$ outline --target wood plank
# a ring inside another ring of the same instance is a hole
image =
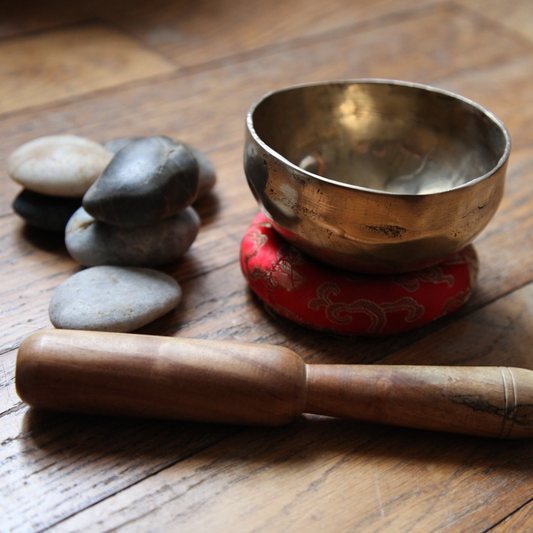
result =
[[[533,482],[533,462],[528,441],[498,441],[388,428],[318,417],[307,417],[299,423],[279,429],[249,429],[164,470],[62,523],[59,531],[99,531],[104,524],[109,528],[121,528],[126,531],[143,530],[155,523],[160,527],[185,528],[189,531],[224,531],[236,522],[243,531],[274,531],[287,528],[300,530],[373,531],[431,530],[444,526],[455,531],[485,530],[504,518],[509,510],[528,501]],[[533,286],[529,286],[463,319],[384,360],[392,364],[516,365],[533,368],[530,350],[533,332],[529,318],[533,312]]]
[[[0,38],[4,39],[29,33],[54,29],[58,27],[81,22],[94,18],[98,8],[96,0],[81,3],[75,2],[63,3],[59,0],[51,0],[47,2],[46,6],[37,0],[26,0],[22,2],[3,2],[0,8]],[[94,6],[93,10],[88,6]]]
[[[531,168],[532,162],[529,99],[532,48],[527,42],[475,13],[440,2],[425,10],[410,2],[336,3],[326,14],[318,4],[279,20],[269,13],[264,19],[248,18],[271,9],[272,4],[238,1],[243,19],[234,20],[232,4],[222,1],[229,16],[218,28],[214,19],[201,24],[204,2],[136,4],[115,22],[189,67],[211,61],[188,75],[178,74],[127,87],[116,85],[99,94],[75,93],[69,103],[7,115],[0,123],[2,161],[20,143],[42,134],[72,132],[102,140],[126,134],[171,133],[210,153],[219,171],[220,182],[214,194],[200,204],[204,227],[194,247],[182,262],[166,269],[183,283],[185,298],[179,309],[147,328],[146,332],[279,343],[298,350],[309,362],[364,362],[482,364],[515,364],[531,367],[531,285],[474,313],[476,309],[531,281]],[[48,324],[47,301],[55,285],[76,269],[59,241],[25,232],[9,208],[17,187],[6,179],[0,179],[1,252],[0,314],[4,325],[0,355],[0,513],[9,529],[33,531],[57,524],[55,530],[148,530],[158,528],[194,530],[262,529],[390,531],[447,529],[485,530],[528,502],[531,492],[531,443],[511,443],[431,434],[311,417],[283,429],[239,429],[235,428],[55,415],[36,415],[20,403],[14,391],[14,349],[24,335]],[[241,157],[244,113],[250,102],[265,91],[291,83],[322,78],[354,76],[400,77],[441,85],[481,101],[507,122],[515,140],[508,189],[501,210],[477,244],[482,261],[480,286],[471,303],[459,315],[413,333],[384,340],[334,339],[270,317],[249,293],[237,265],[238,243],[256,207],[243,179]],[[198,12],[194,36],[175,31],[188,21],[164,17],[181,9]],[[197,54],[188,65],[180,38]],[[74,16],[94,2],[64,8]],[[212,3],[210,15],[227,16]],[[108,15],[122,3],[109,1]],[[52,11],[53,1],[36,9]],[[414,6],[400,15],[395,9]]]
[[[240,430],[230,426],[178,423],[98,417],[83,417],[39,413],[22,406],[0,417],[0,511],[2,515],[1,531],[39,531],[45,529],[80,509],[91,505],[138,481],[150,476]]]
[[[517,533],[531,531],[533,528],[533,506],[530,501],[527,505],[525,505],[512,514],[507,518],[498,524],[491,530],[495,533]]]
[[[181,65],[188,67],[222,60],[232,56],[240,56],[259,49],[278,48],[303,39],[312,40],[325,33],[344,29],[353,24],[372,24],[375,18],[392,16],[394,21],[403,16],[402,11],[412,9],[412,0],[376,0],[372,3],[347,0],[333,0],[326,11],[318,4],[314,5],[304,0],[274,0],[266,4],[257,0],[202,0],[190,1],[152,0],[149,4],[124,0],[109,2],[101,0],[79,3],[65,3],[61,0],[48,0],[46,5],[35,0],[28,0],[23,3],[10,3],[3,6],[0,18],[0,37],[64,25],[97,18],[111,22],[138,36],[146,44],[167,54]],[[435,3],[435,0],[417,1],[417,9],[421,6]],[[187,53],[182,49],[185,42],[187,47]]]
[[[93,23],[73,28],[61,29],[47,33],[18,38],[0,43],[0,55],[3,59],[0,63],[0,79],[2,79],[2,98],[0,102],[0,113],[12,112],[30,107],[53,103],[67,98],[78,97],[101,90],[171,72],[175,69],[172,63],[159,55],[143,48],[135,39],[113,28],[97,23]]]
[[[502,25],[509,30],[514,31],[533,43],[533,4],[528,0],[516,0],[504,3],[498,0],[458,0],[458,2],[466,8],[476,12],[479,16],[491,19],[497,25]]]
[[[405,337],[380,341],[364,340],[346,341],[325,338],[318,334],[300,335],[304,330],[281,321],[271,320],[256,303],[251,301],[246,295],[245,283],[236,272],[235,265],[229,265],[224,269],[218,270],[216,276],[196,277],[184,286],[187,297],[182,308],[168,317],[154,329],[160,333],[167,325],[169,332],[177,331],[188,336],[203,336],[213,338],[235,338],[239,340],[255,340],[283,343],[297,350],[309,360],[336,362],[361,362],[390,352],[396,343],[406,341]],[[464,322],[443,331],[418,349],[412,348],[408,353],[404,352],[398,362],[429,363],[428,354],[433,345],[449,347],[448,352],[439,355],[439,361],[457,364],[463,363],[461,348],[468,339],[484,338],[485,342],[473,356],[472,361],[483,362],[481,358],[487,346],[496,346],[504,353],[512,355],[514,346],[523,347],[516,360],[498,362],[526,366],[530,360],[529,348],[531,339],[523,339],[515,344],[502,344],[501,336],[510,329],[526,327],[531,311],[514,301],[512,306],[502,308],[496,315],[506,318],[499,326],[492,319],[493,313],[487,313],[487,322],[482,321],[480,330],[472,329],[476,322],[469,321],[470,329],[465,329]],[[524,199],[524,186],[528,179],[531,154],[527,149],[519,153],[518,171],[512,173],[510,193],[515,199],[504,202],[502,217],[506,220],[517,197]],[[495,258],[512,253],[498,242],[493,251]],[[3,367],[10,370],[11,381],[7,394],[11,399],[16,399],[12,386],[12,370],[6,362]],[[493,271],[500,276],[504,266],[495,262]],[[457,343],[449,344],[450,331],[454,332],[452,337],[457,339]],[[499,286],[496,282],[493,288],[487,279],[487,285],[496,290]],[[525,239],[528,231],[522,231]],[[521,202],[524,209],[527,203]],[[521,218],[528,219],[522,213]],[[530,249],[524,246],[524,252]],[[509,239],[503,236],[504,241]]]
[[[524,445],[499,446],[494,443],[473,444],[445,436],[421,437],[408,431],[381,432],[364,426],[335,421],[310,420],[291,430],[249,430],[239,438],[225,441],[209,452],[201,453],[118,495],[60,524],[58,531],[101,531],[103,527],[119,528],[125,531],[138,531],[156,524],[162,528],[196,531],[226,531],[237,523],[240,531],[317,531],[321,530],[350,531],[428,531],[440,528],[456,531],[483,530],[505,515],[506,510],[517,504],[520,492],[530,489],[530,479],[513,459],[503,460],[494,468],[493,455],[512,453],[530,467]],[[510,470],[517,478],[506,475]],[[497,477],[506,478],[498,483]]]
[[[182,261],[165,269],[183,284],[184,301],[178,309],[143,330],[148,333],[268,342],[292,347],[310,363],[510,364],[532,368],[533,252],[531,245],[533,139],[529,101],[533,50],[527,28],[527,0],[518,0],[502,8],[496,0],[481,1],[335,0],[328,3],[228,0],[129,2],[122,0],[72,3],[27,1],[0,7],[0,36],[54,27],[54,31],[13,39],[12,43],[48,43],[63,32],[71,32],[87,58],[74,80],[61,70],[55,90],[44,88],[51,99],[18,109],[14,97],[0,122],[0,167],[17,144],[48,133],[77,133],[100,140],[127,134],[168,133],[196,145],[211,156],[220,175],[215,192],[198,205],[203,225],[198,240]],[[266,429],[38,414],[21,405],[14,388],[15,349],[23,336],[48,325],[47,304],[53,288],[78,268],[65,252],[62,240],[25,230],[9,206],[19,188],[0,175],[0,314],[3,323],[0,356],[0,528],[16,531],[77,531],[179,529],[190,531],[265,530],[339,531],[522,530],[531,528],[532,463],[530,442],[500,442],[390,428],[309,416],[286,428]],[[319,334],[270,316],[249,292],[237,264],[239,240],[257,208],[244,180],[241,157],[244,113],[251,102],[266,91],[298,82],[356,76],[395,77],[439,85],[479,101],[508,123],[514,142],[506,194],[499,212],[476,244],[481,260],[480,284],[470,303],[456,315],[411,333],[387,339],[338,339]],[[39,74],[36,54],[21,70],[4,54],[14,68],[13,76],[24,89],[31,66]],[[77,31],[94,26],[115,37],[89,40]],[[124,69],[93,62],[125,53]],[[153,72],[136,66],[146,65],[155,57],[164,66]],[[91,19],[102,20],[60,30],[56,26]],[[26,98],[41,98],[35,86],[20,94]],[[125,49],[104,49],[110,43],[125,43]],[[4,38],[0,51],[11,50]]]
[[[201,0],[193,2],[181,3],[178,7],[168,2],[147,13],[147,7],[141,4],[125,12],[117,10],[110,11],[107,16],[125,26],[151,46],[167,55],[183,67],[197,66],[206,63],[221,63],[229,57],[245,58],[288,48],[314,43],[324,37],[328,39],[335,35],[347,37],[354,32],[364,31],[379,25],[400,23],[403,17],[419,17],[425,6],[441,5],[433,0],[423,0],[416,3],[416,9],[410,0],[375,0],[371,2],[354,2],[350,0],[332,0],[325,11],[322,5],[309,3],[304,0],[271,0],[268,4],[257,0],[227,0],[223,1]],[[187,42],[187,53],[183,52],[183,42]]]
[[[327,46],[322,41],[289,51],[282,51],[241,63],[231,63],[209,71],[113,92],[56,108],[28,114],[24,117],[8,117],[3,120],[1,132],[7,142],[0,152],[0,157],[6,157],[18,144],[42,134],[72,131],[100,140],[124,135],[160,132],[176,135],[207,151],[242,138],[244,118],[250,104],[267,91],[295,83],[325,79],[364,77],[389,77],[424,82],[436,81],[464,71],[505,62],[511,57],[521,57],[531,51],[529,46],[503,34],[496,40],[492,27],[485,27],[452,11],[439,9],[419,17],[403,18],[393,28],[384,23],[365,30],[353,31],[327,40]],[[425,45],[420,47],[420,39],[425,39]],[[343,59],[332,62],[331,56]],[[424,38],[420,34],[420,28],[424,28]]]
[[[301,49],[181,78],[179,84],[174,79],[109,93],[48,109],[5,118],[0,124],[0,133],[5,141],[0,148],[0,157],[5,158],[20,143],[43,134],[71,132],[102,140],[129,134],[168,133],[195,145],[212,157],[219,174],[219,183],[210,199],[204,202],[204,212],[209,213],[198,239],[183,263],[166,269],[181,281],[230,264],[240,279],[237,263],[239,241],[257,209],[244,180],[241,160],[243,123],[247,107],[261,93],[287,82],[285,70],[291,70],[295,81],[304,81],[316,76],[328,78],[336,73],[342,77],[354,72],[372,76],[387,69],[395,76],[410,69],[410,79],[425,78],[431,73],[437,73],[444,80],[456,73],[452,85],[458,85],[471,76],[467,69],[475,60],[478,64],[497,65],[510,55],[529,61],[530,49],[512,39],[501,39],[495,47],[492,31],[456,16],[456,11],[436,10],[419,17],[403,19],[392,32],[387,25],[349,36],[331,40],[326,48],[320,43]],[[9,180],[0,180],[0,213],[5,215],[0,260],[8,272],[10,283],[0,290],[5,294],[0,309],[10,326],[0,345],[4,350],[13,346],[32,330],[49,326],[47,307],[51,290],[77,269],[75,263],[69,259],[60,240],[24,231],[22,223],[11,212],[10,204],[19,188]],[[418,45],[417,29],[421,24],[432,38],[425,48]],[[248,304],[245,298],[233,320],[243,319],[242,324],[248,324],[249,317],[243,309]],[[203,319],[187,331],[199,336],[205,325]],[[509,112],[512,120],[525,114],[513,105]],[[331,52],[344,59],[341,65],[331,63]],[[448,57],[439,59],[439,50],[448,47]],[[374,50],[372,61],[360,50]],[[397,57],[407,58],[401,63],[394,61]],[[199,309],[205,310],[204,304],[195,302]],[[212,285],[221,283],[215,275]],[[448,44],[461,43],[455,49]],[[30,313],[32,322],[27,322]]]

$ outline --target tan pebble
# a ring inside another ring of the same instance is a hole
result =
[[[125,332],[133,331],[155,320],[175,308],[181,300],[181,287],[173,278],[162,272],[144,268],[108,266],[97,266],[80,271],[69,278],[56,289],[50,302],[49,313],[50,319],[55,328]]]
[[[22,145],[12,153],[8,161],[8,173],[12,179],[28,190],[47,195],[67,197],[82,197],[111,160],[114,154],[98,143],[82,137],[71,135],[53,135],[38,138]]]

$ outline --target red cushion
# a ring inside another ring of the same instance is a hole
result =
[[[351,336],[376,336],[393,334],[414,329],[454,311],[467,301],[476,285],[478,269],[478,258],[473,246],[469,246],[441,264],[411,273],[383,276],[352,273],[322,264],[306,255],[283,239],[272,227],[265,215],[261,213],[254,218],[241,243],[241,268],[253,291],[265,304],[279,314],[295,322],[320,331],[328,331]]]

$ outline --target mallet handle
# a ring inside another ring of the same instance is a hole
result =
[[[533,438],[533,371],[524,369],[503,367],[400,366],[395,365],[308,365],[308,393],[305,412],[335,416],[408,427],[499,438]]]
[[[447,367],[360,365],[307,365],[291,350],[281,347],[222,341],[210,341],[128,334],[59,330],[46,330],[34,334],[23,341],[18,351],[16,371],[16,385],[19,396],[30,405],[40,409],[110,415],[134,416],[258,425],[277,425],[287,423],[306,412],[419,428],[505,438],[533,437],[533,371],[495,367]]]

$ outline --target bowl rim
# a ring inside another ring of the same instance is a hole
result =
[[[511,137],[504,123],[493,113],[477,102],[454,92],[425,84],[394,79],[378,78],[354,78],[311,82],[296,84],[273,90],[266,93],[249,106],[246,117],[246,127],[253,139],[257,143],[268,153],[293,169],[314,179],[342,188],[387,196],[408,197],[417,197],[447,194],[457,190],[469,188],[489,178],[500,170],[507,163],[511,150]],[[342,182],[313,173],[294,164],[264,142],[255,129],[253,117],[255,111],[261,104],[273,95],[309,87],[336,85],[355,85],[357,84],[368,84],[393,85],[432,92],[458,100],[472,107],[485,116],[499,128],[505,140],[505,146],[502,154],[497,163],[487,173],[472,179],[465,183],[442,191],[417,194],[379,190]]]

